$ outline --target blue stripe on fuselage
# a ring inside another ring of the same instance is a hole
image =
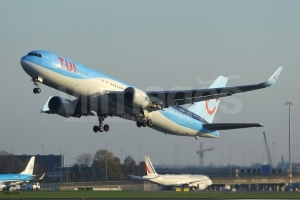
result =
[[[0,174],[0,182],[10,181],[12,180],[17,181],[21,181],[19,180],[24,181],[30,180],[35,176],[33,175],[17,174]]]
[[[71,78],[80,79],[104,78],[113,80],[125,85],[128,87],[133,85],[131,85],[123,82],[104,74],[97,71],[89,68],[83,65],[73,61],[72,60],[58,55],[50,52],[39,50],[35,50],[37,51],[32,51],[29,53],[41,54],[42,56],[43,57],[39,57],[30,55],[26,55],[21,58],[27,61],[31,62],[47,69],[63,75]],[[69,72],[66,65],[68,65],[69,69],[71,69]],[[74,62],[75,68],[73,65]]]

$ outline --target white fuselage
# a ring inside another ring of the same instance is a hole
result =
[[[212,183],[211,179],[209,177],[202,175],[156,175],[150,175],[148,176],[144,176],[143,178],[151,182],[164,186],[184,186],[184,185],[188,186],[198,184],[205,185],[205,187],[210,186]],[[152,176],[153,178],[150,177]]]

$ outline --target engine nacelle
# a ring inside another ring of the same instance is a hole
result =
[[[128,87],[124,90],[123,95],[123,99],[125,103],[131,103],[135,106],[143,108],[143,109],[147,107],[151,107],[152,105],[151,101],[150,100],[148,95],[144,92],[138,89],[132,87]]]
[[[197,183],[193,183],[189,185],[190,189],[192,187],[197,189],[200,190],[205,190],[206,189],[206,185],[200,182],[195,182]]]
[[[59,115],[65,117],[75,116],[76,108],[77,101],[71,101],[67,99],[59,97],[60,96],[55,96],[50,99],[49,98],[48,104],[48,108],[51,113],[54,113]]]

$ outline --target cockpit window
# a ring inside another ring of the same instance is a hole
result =
[[[27,55],[39,57],[42,57],[42,55],[37,53],[33,53],[31,52],[27,54]]]

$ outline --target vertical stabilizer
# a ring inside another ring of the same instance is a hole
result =
[[[33,173],[35,158],[35,156],[32,156],[29,162],[24,171],[19,174],[28,174],[32,175]]]
[[[218,107],[220,102],[220,99],[210,99],[212,100],[208,100],[199,102],[193,104],[189,107],[187,109],[196,114],[200,116],[209,123],[212,123]],[[223,76],[219,76],[208,88],[216,88],[225,87],[227,83],[228,80],[229,79]]]
[[[147,175],[157,175],[157,174],[151,162],[149,157],[147,156],[145,156],[145,160],[146,166]]]

